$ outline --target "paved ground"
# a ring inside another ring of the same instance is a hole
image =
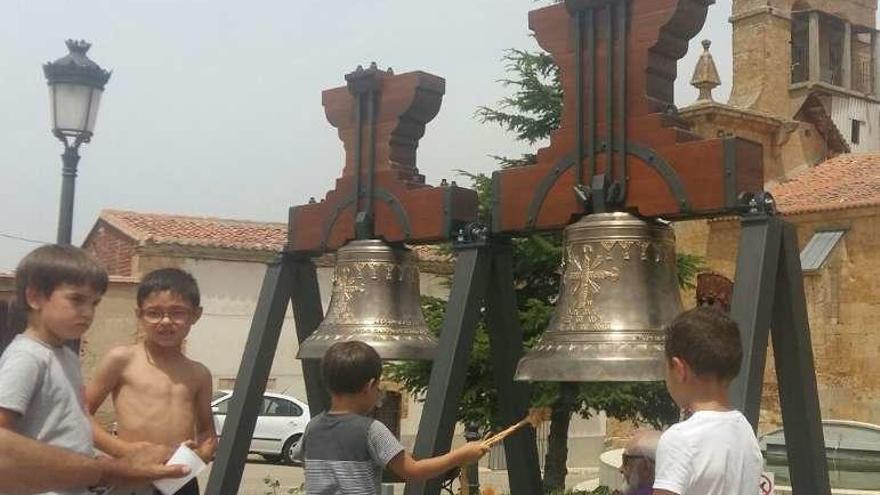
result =
[[[288,488],[300,486],[303,481],[303,473],[301,468],[297,467],[273,464],[265,462],[260,456],[251,455],[245,469],[240,488],[238,492],[239,495],[276,495],[265,483],[264,479],[278,480],[281,484],[281,489],[277,490],[277,495],[285,495]],[[491,471],[481,467],[480,474],[481,487],[494,487],[499,495],[507,492],[507,471]],[[597,478],[597,469],[571,469],[567,478],[567,484],[571,487],[581,482]],[[199,475],[200,486],[206,487],[210,469]],[[395,488],[394,495],[402,495],[403,491],[401,485]]]

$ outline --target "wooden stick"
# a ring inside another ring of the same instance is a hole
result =
[[[482,444],[488,448],[502,441],[506,438],[525,426],[530,425],[536,428],[542,421],[541,415],[538,410],[534,410],[524,419],[512,426],[484,440]]]

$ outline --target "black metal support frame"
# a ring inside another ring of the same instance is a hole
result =
[[[457,246],[457,258],[452,287],[441,333],[438,353],[433,365],[425,404],[414,448],[414,455],[418,458],[429,457],[444,453],[450,449],[457,416],[457,404],[464,387],[469,357],[481,309],[485,304],[493,361],[493,371],[498,392],[502,422],[515,423],[527,414],[530,395],[529,384],[513,381],[515,368],[523,351],[513,280],[512,250],[508,239],[494,239],[489,241],[462,243]],[[508,467],[511,495],[532,495],[541,492],[541,480],[534,430],[526,428],[506,439],[504,444]],[[440,488],[439,480],[423,482],[411,482],[406,485],[404,495],[438,495]]]
[[[768,339],[772,336],[793,489],[800,494],[830,494],[819,403],[795,227],[769,212],[748,215],[743,220],[731,314],[740,326],[744,351],[743,370],[731,388],[731,399],[757,429]],[[441,334],[438,355],[433,365],[426,400],[414,449],[415,457],[431,457],[449,451],[457,418],[456,406],[464,388],[468,361],[479,319],[485,307],[502,422],[515,423],[527,413],[530,394],[529,384],[513,381],[514,371],[523,351],[523,334],[519,325],[513,277],[513,255],[509,238],[485,239],[485,229],[471,229],[456,243],[457,258],[451,291]],[[215,462],[206,493],[216,495],[237,492],[261,401],[277,345],[288,302],[292,301],[299,343],[309,337],[323,318],[315,266],[308,257],[282,253],[267,269]],[[542,492],[534,429],[525,429],[504,440],[511,495],[530,495]],[[317,361],[302,362],[311,413],[325,410],[329,402],[321,383]],[[440,483],[436,481],[407,483],[405,495],[439,495]]]
[[[291,301],[297,329],[297,339],[301,343],[310,336],[321,322],[323,315],[315,266],[310,258],[293,254],[282,254],[268,265],[237,377],[226,421],[222,432],[218,450],[205,493],[209,495],[237,494],[263,395],[277,348],[285,313]],[[303,361],[303,370],[310,411],[315,414],[328,408],[329,400],[322,385],[317,360]]]
[[[433,365],[428,394],[414,449],[415,457],[429,457],[449,451],[457,418],[456,404],[463,391],[468,362],[478,320],[485,303],[493,355],[493,370],[501,404],[501,420],[506,423],[515,423],[527,414],[530,394],[529,384],[513,381],[514,371],[523,350],[513,281],[512,250],[508,239],[490,241],[461,239],[457,246],[458,254],[449,302],[440,338],[440,349]],[[207,495],[237,493],[262,398],[278,344],[284,316],[291,301],[300,344],[314,332],[323,317],[315,266],[308,257],[283,253],[268,266],[239,371],[216,458],[206,490]],[[540,492],[541,482],[534,430],[526,429],[504,440],[512,495],[528,495]],[[329,401],[321,383],[318,360],[303,361],[303,371],[311,414],[327,409]],[[438,495],[440,488],[439,480],[408,484],[405,493]],[[481,238],[486,230],[478,227],[470,232]]]
[[[807,495],[829,495],[830,488],[811,341],[795,227],[775,215],[757,214],[743,219],[731,313],[739,325],[743,344],[744,356],[741,373],[731,386],[731,399],[735,407],[742,411],[757,431],[768,343],[768,337],[772,336],[776,369],[792,486],[795,493]]]

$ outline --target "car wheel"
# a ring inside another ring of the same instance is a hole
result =
[[[301,437],[301,434],[297,434],[288,439],[285,443],[281,455],[284,463],[289,464],[297,464],[297,463],[292,456],[294,448]]]

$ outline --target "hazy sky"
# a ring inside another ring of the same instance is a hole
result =
[[[453,170],[490,171],[495,165],[487,154],[518,154],[528,149],[499,129],[481,124],[472,117],[477,106],[492,104],[507,93],[496,81],[505,74],[501,58],[506,48],[536,48],[527,26],[527,12],[546,4],[529,0],[299,0],[250,2],[225,0],[4,0],[0,22],[0,173],[3,199],[0,220],[0,271],[13,269],[19,258],[38,244],[10,238],[14,236],[40,241],[55,241],[61,176],[61,144],[50,134],[47,91],[41,65],[66,54],[65,38],[85,39],[93,43],[91,58],[113,73],[103,97],[93,142],[82,146],[75,205],[74,242],[80,244],[102,208],[284,221],[288,207],[325,194],[341,171],[342,149],[334,130],[325,120],[320,97],[321,90],[344,84],[343,74],[374,61],[399,73],[421,69],[446,78],[447,91],[438,117],[430,123],[420,144],[418,167],[432,185],[454,176]],[[730,0],[719,0],[679,68],[677,103],[684,106],[695,99],[696,91],[687,85],[703,38],[710,38],[724,85],[715,96],[726,100],[730,79]]]

